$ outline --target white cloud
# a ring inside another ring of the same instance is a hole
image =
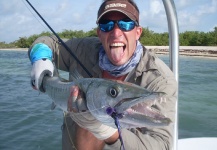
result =
[[[32,4],[39,12],[48,23],[56,32],[60,32],[65,29],[78,30],[82,30],[86,31],[90,30],[96,26],[96,20],[97,12],[98,8],[102,1],[103,0],[87,0],[83,1],[73,0],[29,0]],[[0,19],[1,17],[0,26],[0,41],[4,41],[9,42],[17,40],[21,37],[27,37],[34,34],[38,34],[44,31],[50,31],[46,26],[36,14],[28,5],[25,0],[0,0]],[[212,30],[216,26],[217,22],[216,18],[217,14],[217,0],[174,0],[177,10],[179,26],[181,32],[189,30],[205,31],[206,32]],[[156,32],[167,32],[167,20],[163,4],[161,0],[135,0],[140,10],[140,24],[144,27],[148,27],[152,30]]]
[[[58,8],[58,9],[63,11],[69,7],[68,3],[70,2],[68,0],[64,0],[64,1],[61,2],[63,3],[59,3]]]
[[[181,0],[179,1],[180,7],[183,7],[187,5],[189,1],[190,0]]]
[[[214,25],[217,21],[214,19],[212,18],[217,16],[216,12],[217,6],[217,1],[215,0],[201,0],[199,1],[194,1],[194,3],[190,2],[185,4],[185,7],[178,7],[178,15],[180,31],[185,31],[189,30],[198,31],[202,31],[206,32],[210,31],[210,28],[214,26]],[[177,4],[179,6],[178,4],[180,4],[180,0]],[[181,0],[184,1],[186,0]]]
[[[158,0],[152,0],[150,4],[150,11],[152,15],[156,15],[160,13],[163,9],[162,4],[163,3]]]
[[[217,1],[216,0],[212,0],[211,3],[207,3],[198,7],[197,15],[200,16],[202,15],[215,13],[217,9]]]

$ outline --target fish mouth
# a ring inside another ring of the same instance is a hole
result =
[[[144,116],[153,118],[157,119],[161,119],[166,118],[165,115],[162,114],[155,106],[156,106],[155,104],[151,105],[147,105],[147,103],[143,102],[139,103],[137,103],[137,104],[125,110],[125,113],[130,114],[136,114]]]
[[[138,97],[130,98],[126,98],[118,102],[114,107],[118,116],[122,116],[120,118],[120,122],[121,120],[123,121],[126,119],[131,120],[132,117],[135,122],[137,120],[141,122],[144,121],[146,125],[147,123],[149,124],[158,126],[159,125],[168,125],[171,121],[171,120],[158,110],[157,107],[156,103],[160,102],[161,103],[167,100],[164,98],[153,94],[146,97],[146,100],[144,100],[144,97]]]

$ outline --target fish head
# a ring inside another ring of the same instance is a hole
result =
[[[89,83],[87,87],[86,85],[84,91],[85,89],[87,105],[88,109],[94,117],[103,123],[110,126],[115,126],[114,121],[114,115],[118,118],[120,123],[123,128],[141,127],[150,126],[163,126],[167,125],[171,122],[170,119],[163,115],[160,111],[153,107],[157,101],[160,101],[163,97],[165,93],[152,92],[146,89],[134,84],[125,82],[109,80],[101,79],[96,80],[92,79],[92,82],[88,81]]]

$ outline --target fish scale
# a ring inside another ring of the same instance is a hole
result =
[[[119,120],[120,126],[123,128],[131,128],[149,126],[166,126],[171,122],[169,118],[165,117],[164,115],[157,111],[152,109],[151,105],[153,105],[156,100],[162,100],[162,93],[152,92],[145,89],[139,86],[129,83],[99,78],[82,78],[79,74],[75,72],[74,81],[72,82],[68,82],[62,81],[60,77],[56,76],[50,77],[46,76],[43,80],[43,88],[45,89],[45,93],[52,99],[56,106],[66,112],[68,111],[68,101],[70,98],[70,88],[73,86],[78,86],[80,90],[84,93],[86,99],[79,103],[80,107],[85,108],[90,111],[93,116],[102,123],[110,126],[115,127],[114,120],[107,112],[107,108],[111,108],[115,110],[118,115],[123,116]],[[140,105],[144,105],[144,112],[139,111],[136,110],[136,106]],[[130,108],[135,106],[135,109]],[[82,113],[81,111],[77,113]]]

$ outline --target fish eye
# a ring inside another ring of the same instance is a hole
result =
[[[114,98],[117,97],[118,93],[119,93],[118,88],[114,87],[110,87],[108,90],[108,94],[112,97]]]

